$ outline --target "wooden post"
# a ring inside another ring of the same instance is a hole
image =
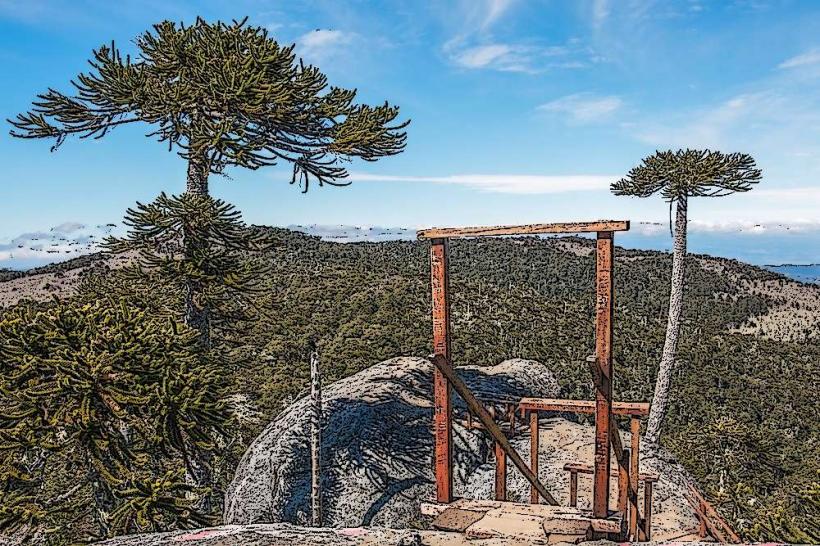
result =
[[[316,527],[322,527],[321,479],[321,425],[322,409],[321,386],[321,375],[318,354],[314,349],[310,355],[311,389],[311,493],[312,525]]]
[[[698,536],[701,538],[705,538],[708,534],[705,515],[705,506],[702,500],[699,504],[699,511],[698,515],[699,521],[699,525]]]
[[[639,472],[640,420],[636,417],[630,418],[631,446],[631,451],[632,455],[630,463],[629,498],[630,509],[629,518],[629,533],[633,540],[638,540],[637,531],[638,509],[638,488]]]
[[[570,481],[569,504],[570,507],[577,507],[577,471],[571,469],[570,474]]]
[[[539,438],[538,415],[538,411],[530,411],[530,435],[531,439],[530,452],[530,467],[534,475],[538,477],[538,467],[539,463],[538,459],[539,447]],[[539,504],[539,495],[537,489],[531,484],[530,491],[530,502],[533,504]]]
[[[436,498],[439,503],[450,503],[452,499],[453,484],[452,475],[452,395],[451,386],[446,378],[438,368],[434,368],[434,417]],[[431,247],[431,278],[432,298],[433,354],[443,357],[449,364],[451,355],[449,294],[448,263],[448,241],[444,239],[433,239]]]
[[[501,445],[497,442],[495,442],[495,456],[496,460],[495,475],[495,500],[500,501],[506,501],[507,497],[506,488],[506,481],[507,477],[506,462],[507,457]]]
[[[645,541],[651,541],[651,529],[653,482],[650,480],[644,480],[644,529]]]
[[[623,453],[618,465],[618,511],[622,514],[622,518],[626,518],[628,509],[628,499],[630,487],[630,478],[629,474],[630,466],[631,453],[629,448],[624,448]]]
[[[606,518],[608,514],[608,507],[610,464],[610,425],[612,401],[612,335],[613,289],[612,267],[613,261],[613,232],[598,232],[596,248],[596,364],[597,369],[595,390],[596,394],[595,429],[595,468],[593,488],[593,515],[598,518]]]

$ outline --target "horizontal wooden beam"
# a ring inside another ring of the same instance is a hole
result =
[[[519,404],[519,409],[526,411],[545,411],[571,413],[593,414],[595,411],[595,401],[589,400],[552,399],[548,398],[530,398],[522,398]],[[612,402],[612,413],[616,415],[645,416],[649,414],[650,404],[642,402]]]
[[[434,239],[491,236],[530,235],[556,233],[581,233],[627,231],[630,227],[630,221],[602,220],[591,222],[553,223],[521,225],[491,226],[454,228],[432,228],[418,231],[416,236],[420,239]]]
[[[564,471],[575,472],[581,474],[585,474],[592,475],[594,472],[594,466],[586,463],[566,463],[563,467]],[[650,482],[654,483],[659,480],[659,476],[656,472],[643,472],[639,473],[638,478],[640,482]]]

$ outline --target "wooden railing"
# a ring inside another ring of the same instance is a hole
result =
[[[618,463],[618,510],[627,521],[629,538],[636,540],[651,540],[652,495],[654,482],[659,478],[655,474],[639,472],[640,449],[640,418],[648,415],[650,405],[646,403],[632,402],[612,402],[611,409],[612,416],[628,416],[630,420],[631,441],[628,448],[623,447],[615,419],[610,420],[610,440],[615,458]],[[537,398],[523,398],[518,405],[523,418],[529,412],[531,446],[530,451],[530,462],[533,473],[538,475],[538,452],[539,438],[538,415],[541,412],[595,414],[596,405],[595,401]],[[594,475],[594,466],[577,463],[570,463],[564,467],[570,474],[570,506],[577,506],[577,473]],[[638,490],[641,483],[644,487],[643,518],[638,503]],[[539,503],[539,493],[531,488],[530,503]],[[499,485],[499,471],[496,475],[496,484]]]
[[[687,487],[687,499],[694,510],[699,521],[699,536],[702,537],[710,536],[722,543],[738,543],[742,542],[740,538],[731,527],[703,497],[690,483]]]

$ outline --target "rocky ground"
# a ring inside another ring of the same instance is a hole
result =
[[[254,524],[250,525],[235,525],[188,531],[180,531],[149,535],[134,535],[120,537],[99,543],[99,546],[156,546],[179,543],[194,546],[375,546],[517,546],[526,546],[534,543],[503,539],[466,540],[462,534],[434,531],[376,528],[343,528],[339,529],[303,527],[286,524]],[[615,542],[605,541],[581,542],[581,546],[615,546]],[[686,542],[686,546],[710,545],[715,543]],[[650,546],[661,542],[645,543],[640,544]],[[661,544],[670,545],[675,543],[664,542]],[[619,543],[623,546],[629,543]]]
[[[432,365],[424,358],[396,358],[376,365],[330,386],[324,393],[326,412],[322,450],[325,524],[336,527],[380,526],[394,528],[426,528],[430,520],[420,513],[420,504],[433,498],[432,437],[429,430]],[[306,525],[309,515],[308,399],[299,400],[267,427],[245,454],[226,496],[224,521],[229,524],[284,522]],[[593,427],[559,416],[541,421],[539,477],[563,506],[568,502],[568,474],[562,469],[565,462],[593,462]],[[642,459],[641,470],[660,473],[654,496],[653,538],[660,540],[693,540],[698,523],[683,494],[692,478],[669,456],[655,450],[656,454]],[[516,359],[488,368],[461,367],[458,372],[479,395],[499,399],[520,397],[522,392],[549,398],[557,393],[557,382],[542,363]],[[457,423],[454,427],[454,455],[456,496],[478,499],[491,499],[494,480],[494,462],[486,435]],[[530,486],[511,464],[508,481],[508,500],[527,502]],[[591,479],[580,475],[578,496],[580,508],[590,507]],[[520,432],[512,440],[519,453],[529,454],[529,434]],[[612,480],[611,503],[617,498],[616,480]]]

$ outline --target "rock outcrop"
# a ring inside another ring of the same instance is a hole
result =
[[[322,445],[323,469],[324,524],[328,526],[379,526],[399,528],[423,525],[419,504],[434,498],[433,441],[430,430],[431,418],[432,366],[427,359],[403,357],[379,363],[361,372],[327,386],[323,391],[324,419]],[[229,524],[281,522],[304,524],[309,521],[310,491],[310,466],[308,439],[309,400],[305,398],[296,402],[272,422],[252,444],[242,459],[226,495],[224,521]],[[558,383],[546,367],[538,362],[514,359],[492,367],[459,367],[459,373],[473,391],[498,399],[516,399],[525,396],[557,396]],[[455,423],[453,433],[456,494],[462,495],[471,475],[488,460],[489,444],[481,433]],[[463,403],[454,395],[456,410]]]

